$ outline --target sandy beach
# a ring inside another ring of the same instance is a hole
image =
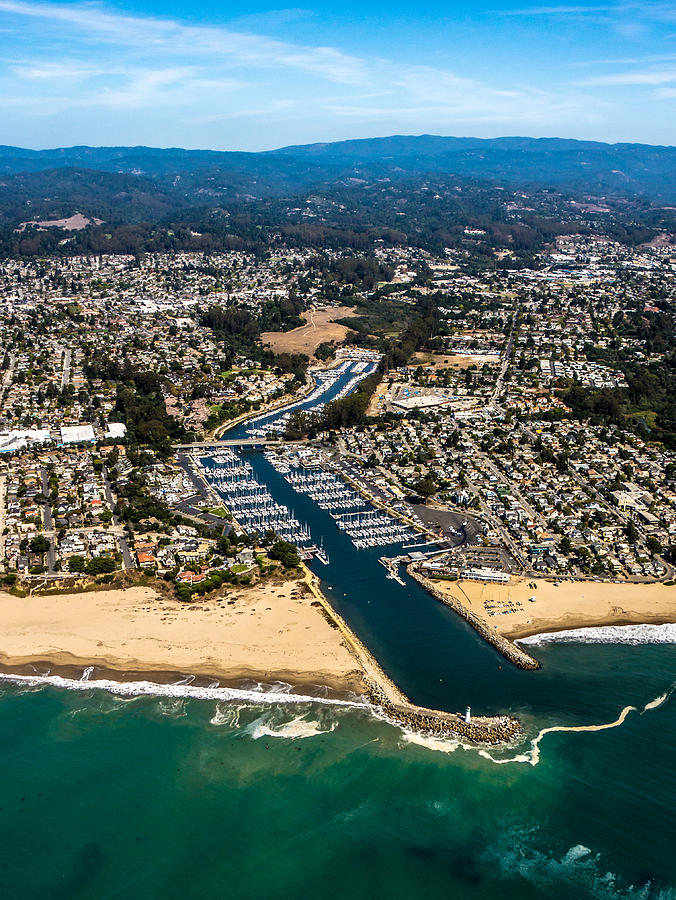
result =
[[[502,634],[511,639],[540,633],[595,626],[676,622],[676,587],[659,584],[609,583],[582,581],[575,582],[525,578],[513,580],[507,585],[482,583],[473,581],[450,582],[441,580],[433,582],[440,590],[458,598],[473,611],[483,617]]]
[[[164,599],[148,588],[136,587],[128,589],[54,596],[16,597],[0,592],[0,662],[9,667],[40,661],[54,666],[93,665],[120,672],[173,672],[220,677],[231,682],[241,679],[324,685],[339,691],[364,689],[360,668],[346,647],[339,632],[330,626],[320,611],[311,605],[313,598],[302,581],[289,581],[245,589],[236,589],[223,600],[207,599],[190,604]]]

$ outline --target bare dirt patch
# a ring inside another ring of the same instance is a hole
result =
[[[261,335],[262,342],[267,345],[276,353],[304,353],[311,357],[321,343],[332,341],[338,343],[344,340],[350,329],[343,325],[337,324],[336,319],[356,316],[355,311],[348,307],[341,306],[335,307],[311,309],[304,314],[306,324],[287,332],[266,332]]]
[[[88,218],[80,213],[77,213],[69,217],[56,220],[49,220],[41,221],[37,220],[22,222],[16,230],[22,233],[27,227],[32,226],[42,230],[46,228],[61,228],[67,231],[78,231],[83,229],[92,224],[97,225],[103,224],[103,220],[95,218]]]
[[[413,365],[418,364],[435,370],[452,369],[464,369],[474,365],[481,365],[487,361],[497,361],[499,357],[472,355],[443,354],[421,353],[420,352],[415,354],[412,360]]]

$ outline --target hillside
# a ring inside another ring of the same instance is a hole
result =
[[[308,189],[323,183],[353,177],[379,177],[401,178],[424,174],[441,174],[484,179],[511,185],[537,185],[625,195],[641,195],[659,202],[676,202],[676,148],[637,144],[610,144],[562,139],[509,137],[488,140],[425,135],[388,137],[296,146],[260,153],[132,147],[74,147],[37,151],[5,146],[0,147],[0,173],[7,175],[63,168],[75,168],[144,176],[179,188],[182,192],[215,190],[218,194],[265,196]]]

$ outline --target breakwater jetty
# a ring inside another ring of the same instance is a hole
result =
[[[334,628],[340,631],[348,647],[359,663],[367,686],[366,695],[370,702],[393,724],[425,735],[462,737],[472,742],[495,744],[508,742],[521,733],[519,719],[507,716],[477,716],[468,721],[459,713],[434,710],[414,704],[384,671],[373,655],[331,605],[319,588],[318,580],[310,570],[305,567],[305,580],[318,605]]]
[[[408,575],[422,586],[427,592],[440,601],[451,608],[474,628],[480,636],[494,647],[510,662],[519,668],[526,670],[535,670],[541,667],[540,662],[498,632],[496,628],[490,625],[480,616],[464,605],[459,599],[439,590],[432,581],[421,574],[417,563],[412,563],[407,568]]]

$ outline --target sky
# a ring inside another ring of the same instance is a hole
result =
[[[39,149],[80,144],[173,146],[230,150],[264,150],[292,144],[397,134],[436,134],[483,137],[510,135],[554,136],[606,141],[676,145],[676,2],[556,2],[519,0],[427,1],[418,4],[401,0],[311,0],[306,6],[286,7],[264,2],[122,0],[118,2],[49,2],[45,0],[0,0],[0,143]]]

